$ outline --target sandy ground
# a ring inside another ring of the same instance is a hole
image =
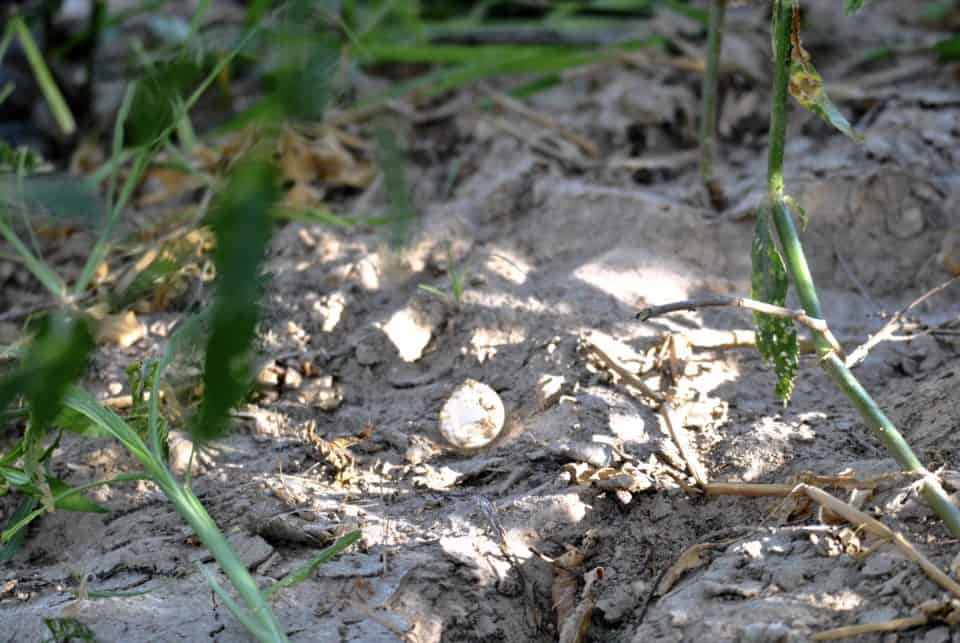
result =
[[[562,129],[545,129],[508,112],[466,109],[406,131],[415,163],[409,171],[422,224],[408,249],[389,251],[376,228],[344,230],[295,222],[277,230],[269,265],[273,277],[261,339],[263,362],[274,377],[258,397],[237,412],[236,431],[197,463],[193,487],[263,585],[269,584],[350,529],[361,529],[362,541],[307,581],[280,594],[274,606],[292,641],[555,641],[558,610],[596,601],[585,641],[800,641],[823,629],[909,616],[942,591],[896,549],[794,500],[689,494],[693,479],[657,408],[596,357],[599,349],[658,388],[667,380],[655,357],[672,346],[678,417],[710,481],[792,483],[807,473],[875,481],[875,491],[858,495],[862,508],[903,533],[940,567],[948,568],[958,548],[902,476],[854,411],[808,355],[803,357],[792,402],[784,408],[773,396],[773,377],[750,346],[684,350],[683,337],[751,328],[748,314],[724,309],[636,321],[641,307],[713,293],[748,295],[753,220],[748,206],[764,186],[765,83],[725,91],[721,171],[731,206],[719,213],[706,205],[688,160],[696,107],[696,77],[639,60],[595,70],[530,100]],[[787,152],[788,190],[803,204],[809,220],[803,239],[832,329],[849,350],[883,325],[883,318],[945,279],[941,242],[959,224],[960,182],[954,153],[960,140],[960,94],[948,68],[927,64],[923,73],[871,85],[867,70],[848,71],[841,81],[862,91],[842,104],[867,139],[857,146],[794,109]],[[107,516],[60,513],[44,517],[17,558],[0,569],[0,641],[37,641],[48,635],[41,619],[73,614],[103,641],[240,641],[247,636],[197,573],[194,562],[209,560],[156,488],[145,484],[99,490],[93,496],[114,510]],[[856,372],[930,468],[960,469],[957,345],[948,334],[877,346]],[[453,390],[469,378],[493,387],[506,407],[506,428],[493,444],[469,453],[450,447],[438,433],[439,410]],[[57,473],[75,483],[134,467],[116,444],[67,438],[56,455]],[[160,346],[173,312],[144,319],[153,331],[131,349],[102,349],[88,384],[103,392],[131,360]],[[960,316],[960,286],[910,311],[913,318],[932,326]],[[854,640],[960,642],[946,625],[932,625]],[[139,591],[141,595],[75,602],[69,592],[80,577],[89,590]],[[602,159],[556,143],[559,131],[575,132],[601,145]],[[450,270],[464,274],[466,287],[459,304],[418,287],[448,288]],[[823,7],[815,15],[841,38],[866,37]],[[704,543],[684,574],[664,574],[686,548]],[[767,37],[758,25],[737,12],[747,44]],[[346,211],[384,199],[377,187],[343,204]],[[183,470],[190,444],[174,434],[174,464]],[[367,436],[345,449],[332,449],[329,441],[368,430]],[[896,3],[876,2],[883,20],[895,20]],[[604,572],[583,598],[581,589],[596,567]],[[9,515],[15,502],[0,498],[0,510]]]

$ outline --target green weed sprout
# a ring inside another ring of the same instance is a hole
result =
[[[788,93],[793,93],[801,103],[847,134],[853,134],[848,123],[835,120],[837,112],[832,106],[800,43],[798,0],[774,0],[772,26],[774,50],[774,74],[769,141],[768,170],[768,203],[758,214],[754,248],[754,298],[781,305],[785,298],[788,281],[794,285],[803,308],[809,317],[819,320],[823,318],[819,300],[794,221],[789,198],[784,193],[783,165],[786,136]],[[948,497],[936,476],[924,467],[893,424],[857,380],[822,331],[814,331],[814,341],[820,364],[838,387],[850,400],[868,426],[903,470],[920,476],[920,492],[954,537],[960,537],[960,510]],[[764,357],[773,362],[778,377],[778,393],[787,398],[796,366],[797,344],[792,321],[757,315],[757,345]],[[782,250],[782,255],[773,242],[770,224],[771,219]],[[849,1],[848,10],[857,10],[862,2]]]
[[[468,275],[462,267],[458,266],[451,241],[447,241],[446,246],[448,261],[448,266],[449,290],[444,290],[428,284],[421,284],[417,287],[423,291],[447,301],[452,301],[458,309],[461,307],[467,279]]]

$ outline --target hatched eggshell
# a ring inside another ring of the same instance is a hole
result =
[[[491,443],[499,434],[503,427],[505,419],[505,409],[499,396],[491,387],[470,378],[454,390],[441,409],[439,427],[441,435],[454,447],[465,449],[478,449]]]

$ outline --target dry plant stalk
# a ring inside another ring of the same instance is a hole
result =
[[[697,455],[691,446],[682,424],[677,417],[676,408],[670,396],[653,390],[618,359],[606,351],[585,333],[582,337],[582,344],[587,354],[595,358],[599,363],[619,377],[624,384],[639,391],[655,403],[668,433],[678,448],[689,472],[700,488],[708,483],[708,476]]]
[[[960,274],[923,294],[891,317],[889,321],[875,334],[871,336],[862,344],[852,351],[845,361],[847,368],[853,368],[865,359],[871,349],[882,342],[892,338],[898,324],[902,322],[905,316],[911,309],[960,280]]]
[[[816,503],[842,517],[852,524],[861,527],[866,531],[879,538],[890,540],[907,558],[917,564],[931,580],[958,598],[960,598],[960,585],[916,549],[900,532],[896,532],[869,515],[817,487],[801,483],[794,488],[794,493],[804,494]]]
[[[876,519],[816,486],[804,483],[797,484],[784,494],[785,488],[789,485],[777,484],[711,483],[703,490],[709,495],[720,495],[728,491],[732,495],[755,496],[773,496],[804,495],[824,508],[843,518],[852,525],[863,529],[875,537],[892,542],[906,558],[917,564],[931,580],[955,596],[960,600],[960,585],[922,554],[899,532],[894,531]]]
[[[894,619],[882,622],[840,627],[819,632],[811,638],[816,641],[837,640],[873,633],[890,632],[903,630],[927,624],[929,620],[926,615],[917,615],[909,617]]]
[[[798,323],[823,336],[836,354],[841,356],[845,354],[842,347],[830,330],[826,322],[822,319],[811,317],[803,310],[794,310],[743,297],[738,297],[718,295],[699,299],[686,300],[647,308],[638,312],[636,316],[640,321],[645,321],[653,317],[684,310],[695,310],[708,307],[724,307],[729,306],[742,308],[756,312],[778,317],[791,319]]]
[[[585,585],[581,593],[580,600],[571,612],[560,625],[560,630],[557,643],[582,643],[589,627],[592,613],[599,596],[599,587],[604,577],[604,568],[597,567],[584,574]]]

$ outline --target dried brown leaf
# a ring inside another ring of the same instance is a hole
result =
[[[146,336],[146,328],[133,311],[129,311],[114,315],[107,315],[100,320],[97,332],[97,343],[107,343],[116,345],[122,348],[127,348]]]
[[[592,613],[599,594],[598,586],[604,577],[604,570],[601,566],[588,571],[583,577],[585,584],[580,596],[580,600],[564,620],[558,620],[560,628],[558,643],[581,643],[589,627]]]
[[[668,569],[661,580],[656,590],[656,595],[662,595],[669,591],[680,578],[689,571],[699,568],[710,560],[705,554],[714,549],[727,546],[728,542],[706,542],[692,545],[682,552],[680,556]]]

